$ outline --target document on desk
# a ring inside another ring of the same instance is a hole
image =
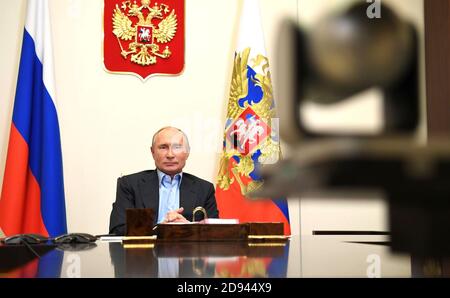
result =
[[[98,239],[102,242],[122,242],[122,241],[124,238],[124,236],[103,236]]]
[[[159,224],[160,225],[181,225],[200,224],[239,224],[239,220],[237,219],[228,219],[212,218],[208,218],[197,222],[171,222]]]
[[[199,222],[199,223],[210,224],[239,224],[239,220],[237,219],[230,219],[212,218],[208,218]]]

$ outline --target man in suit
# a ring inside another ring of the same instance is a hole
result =
[[[155,217],[157,223],[178,222],[188,222],[187,218],[191,218],[194,208],[200,206],[205,209],[208,217],[217,218],[219,214],[216,203],[214,186],[209,182],[187,173],[182,172],[189,154],[189,145],[187,137],[180,129],[172,127],[164,127],[155,133],[152,140],[151,152],[156,166],[156,170],[149,170],[125,176],[118,179],[116,199],[110,218],[110,234],[125,235],[125,219],[126,209],[133,208],[152,208],[156,213]]]

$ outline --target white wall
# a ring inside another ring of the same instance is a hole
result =
[[[154,167],[149,148],[152,134],[160,127],[171,124],[181,127],[190,137],[192,152],[185,170],[213,182],[217,173],[232,65],[241,1],[235,0],[186,0],[186,35],[185,68],[182,75],[173,77],[159,76],[150,78],[144,83],[135,76],[111,74],[104,71],[102,53],[103,31],[103,0],[50,0],[53,29],[57,96],[62,143],[67,214],[70,232],[82,231],[98,234],[107,232],[111,205],[115,199],[116,179],[121,175]],[[3,176],[17,74],[25,11],[25,1],[0,0],[0,33],[3,39],[0,55],[0,183]],[[262,0],[261,7],[267,52],[270,61],[274,61],[274,51],[276,36],[276,23],[287,15],[297,17],[297,0]],[[294,201],[290,207],[293,233],[298,235],[298,202]]]

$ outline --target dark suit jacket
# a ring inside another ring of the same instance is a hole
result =
[[[159,183],[156,169],[145,171],[125,176],[118,178],[116,200],[113,206],[110,218],[110,234],[125,235],[126,209],[131,208],[152,208],[155,212],[155,221],[157,220],[159,207]],[[183,173],[180,188],[180,207],[185,208],[182,214],[186,219],[191,220],[193,209],[199,206],[203,207],[207,212],[207,216],[213,218],[218,218],[219,214],[216,203],[214,186],[209,182],[187,173]]]

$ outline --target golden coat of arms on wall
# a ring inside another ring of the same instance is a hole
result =
[[[146,0],[104,0],[104,64],[107,71],[115,73],[129,73],[137,75],[144,80],[152,74],[180,74],[184,67],[184,0],[160,0],[156,1]]]

